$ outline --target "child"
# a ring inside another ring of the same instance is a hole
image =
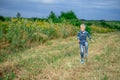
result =
[[[80,51],[81,59],[81,63],[84,64],[84,53],[87,53],[85,55],[87,59],[88,56],[88,42],[86,38],[88,37],[93,43],[95,41],[93,40],[92,39],[88,32],[86,31],[85,30],[86,27],[85,24],[81,24],[80,27],[81,30],[79,32],[77,36],[79,44],[80,44]],[[85,49],[85,50],[84,51],[84,49]]]

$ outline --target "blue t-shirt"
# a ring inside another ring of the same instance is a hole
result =
[[[87,36],[90,40],[91,38],[90,34],[86,31],[83,32],[81,31],[80,30],[77,36],[77,37],[80,41],[80,44],[85,44],[86,41],[87,43]]]

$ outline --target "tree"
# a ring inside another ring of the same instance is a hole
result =
[[[59,18],[72,19],[77,19],[77,17],[73,11],[71,10],[72,11],[65,12],[61,12],[61,16],[60,14]]]
[[[57,16],[56,15],[53,11],[51,11],[48,17],[49,20],[50,18],[53,22],[57,22],[58,20]]]
[[[18,12],[17,11],[16,17],[19,18],[21,17],[21,14]]]
[[[4,16],[0,16],[0,20],[2,21],[6,21],[5,20]]]

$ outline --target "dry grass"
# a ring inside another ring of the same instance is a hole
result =
[[[8,80],[12,80],[10,79],[17,80],[119,80],[120,78],[120,54],[119,56],[120,50],[120,38],[119,36],[120,32],[112,32],[114,33],[98,34],[92,34],[94,35],[93,38],[95,39],[95,43],[88,42],[90,43],[89,48],[89,63],[88,61],[85,65],[81,65],[79,61],[80,60],[79,51],[79,46],[77,42],[76,37],[70,37],[66,39],[62,39],[54,40],[49,41],[44,44],[37,47],[32,48],[23,52],[10,54],[5,56],[5,59],[0,62],[0,73],[1,79]]]

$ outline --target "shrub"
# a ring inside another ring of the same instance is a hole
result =
[[[5,50],[9,50],[10,52],[13,51],[19,51],[23,49],[28,48],[34,45],[35,44],[39,45],[39,44],[43,43],[48,40],[58,38],[58,37],[62,38],[66,38],[66,37],[75,35],[78,29],[78,28],[73,26],[68,23],[62,23],[64,24],[58,23],[53,23],[51,20],[49,23],[44,21],[30,21],[26,19],[22,19],[12,18],[10,22],[0,22],[1,23],[0,26],[1,26],[0,29],[0,34],[3,34],[1,35],[0,35],[0,39],[4,39],[0,41],[2,42],[5,41],[6,43],[7,41],[9,45],[8,47],[4,47]]]
[[[91,27],[91,31],[95,33],[102,33],[113,32],[115,30],[108,28],[106,28],[98,26],[92,25]]]

